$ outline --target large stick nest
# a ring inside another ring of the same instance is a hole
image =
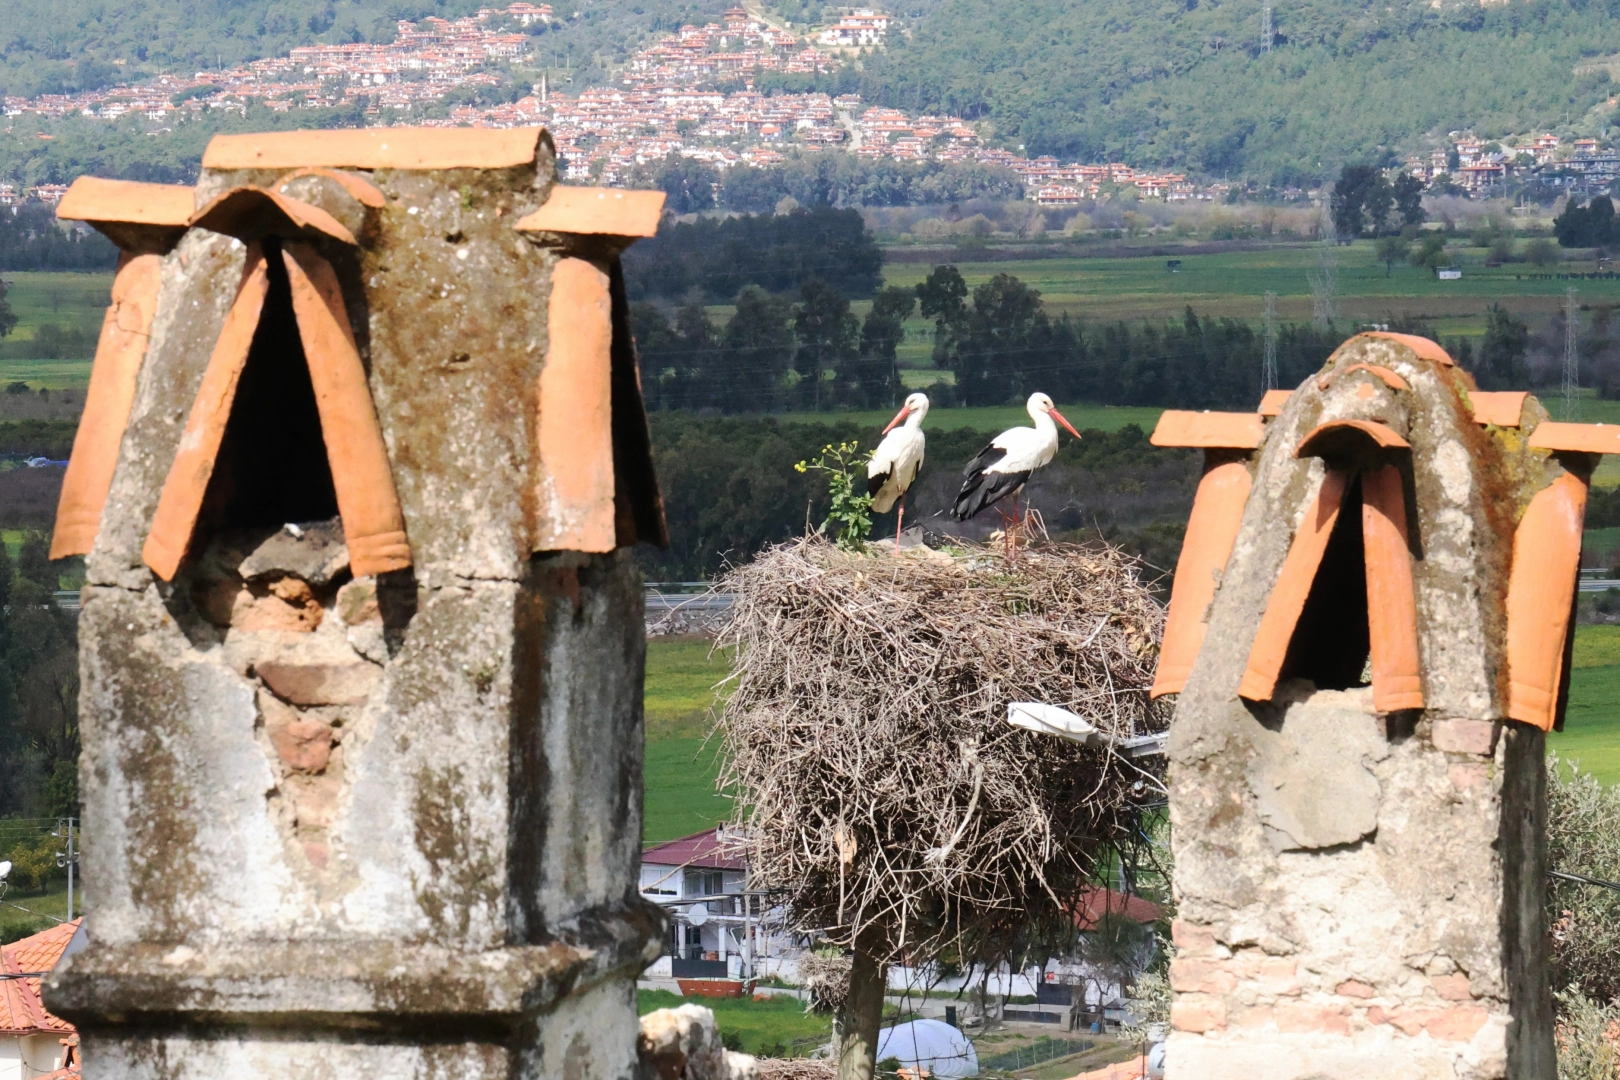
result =
[[[813,538],[770,549],[717,584],[736,598],[720,644],[738,647],[734,687],[721,719],[723,780],[737,795],[742,820],[727,834],[743,847],[756,885],[779,891],[795,929],[848,943],[870,926],[916,957],[949,953],[963,961],[1000,959],[1017,946],[1072,935],[1075,903],[1116,849],[1132,845],[1141,803],[1158,799],[1157,765],[1008,725],[1008,703],[1030,701],[1065,707],[1116,739],[1162,730],[1167,717],[1147,700],[1164,616],[1134,562],[1113,548],[1048,545],[1021,553],[1014,563],[982,547],[955,558],[924,550],[907,557],[850,554]]]

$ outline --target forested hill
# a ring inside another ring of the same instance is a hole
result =
[[[946,0],[915,24],[910,41],[892,39],[888,53],[867,63],[861,83],[866,99],[912,110],[942,110],[996,121],[998,131],[1031,152],[1087,161],[1118,160],[1277,181],[1335,173],[1340,164],[1415,149],[1422,135],[1469,127],[1482,136],[1574,123],[1591,129],[1608,123],[1615,114],[1605,103],[1616,90],[1606,69],[1575,75],[1581,61],[1620,53],[1620,0],[1510,0],[1485,6],[1469,0],[1226,0]],[[1269,56],[1261,51],[1262,8],[1271,3],[1275,36]]]

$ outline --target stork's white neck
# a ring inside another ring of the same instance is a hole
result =
[[[919,430],[926,414],[928,410],[927,405],[912,411],[907,416],[903,425],[906,429],[913,431]]]
[[[1026,409],[1035,427],[1042,435],[1056,439],[1056,426],[1055,422],[1047,411],[1032,404]]]

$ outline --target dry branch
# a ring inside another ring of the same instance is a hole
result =
[[[781,891],[795,929],[847,944],[867,925],[883,926],[893,947],[924,958],[951,947],[962,960],[1002,958],[1016,943],[1072,933],[1074,903],[1112,846],[1129,844],[1144,796],[1142,762],[1011,727],[1004,721],[1009,702],[1034,701],[1067,707],[1109,735],[1123,738],[1163,729],[1167,717],[1147,699],[1164,615],[1131,560],[1113,548],[1046,545],[1024,551],[1014,564],[981,547],[953,559],[932,551],[903,557],[851,554],[810,538],[768,550],[717,585],[736,598],[720,643],[739,646],[734,688],[720,722],[724,782],[737,793],[743,820],[729,834],[743,849],[757,885]]]

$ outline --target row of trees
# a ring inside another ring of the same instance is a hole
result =
[[[817,409],[835,406],[871,408],[892,404],[900,393],[895,350],[904,337],[903,322],[917,306],[911,289],[891,287],[878,292],[864,321],[852,313],[849,299],[828,283],[814,276],[803,281],[796,300],[749,285],[735,296],[735,313],[722,330],[715,327],[704,304],[694,300],[677,309],[672,319],[652,303],[633,303],[630,317],[641,356],[644,389],[650,409],[716,410],[725,413]]]
[[[723,171],[672,152],[661,161],[640,166],[632,173],[631,186],[665,190],[670,210],[682,214],[718,208],[743,212],[770,212],[785,198],[807,206],[897,206],[942,204],[982,197],[1001,200],[1022,198],[1025,189],[1019,176],[1005,168],[975,163],[905,162],[882,158],[866,158],[843,152],[806,153],[790,150],[781,164],[765,167],[737,166]]]
[[[114,245],[98,233],[87,230],[62,228],[51,208],[35,203],[28,203],[0,213],[0,271],[32,270],[37,271],[109,271],[116,265],[118,252]]]
[[[819,278],[845,294],[860,297],[871,296],[881,283],[883,254],[858,211],[819,206],[779,214],[741,215],[679,223],[665,219],[656,236],[629,249],[624,256],[627,289],[631,298],[659,297],[672,299],[699,296],[716,303],[725,303],[746,286],[758,286],[776,294],[791,290],[810,278]]]

